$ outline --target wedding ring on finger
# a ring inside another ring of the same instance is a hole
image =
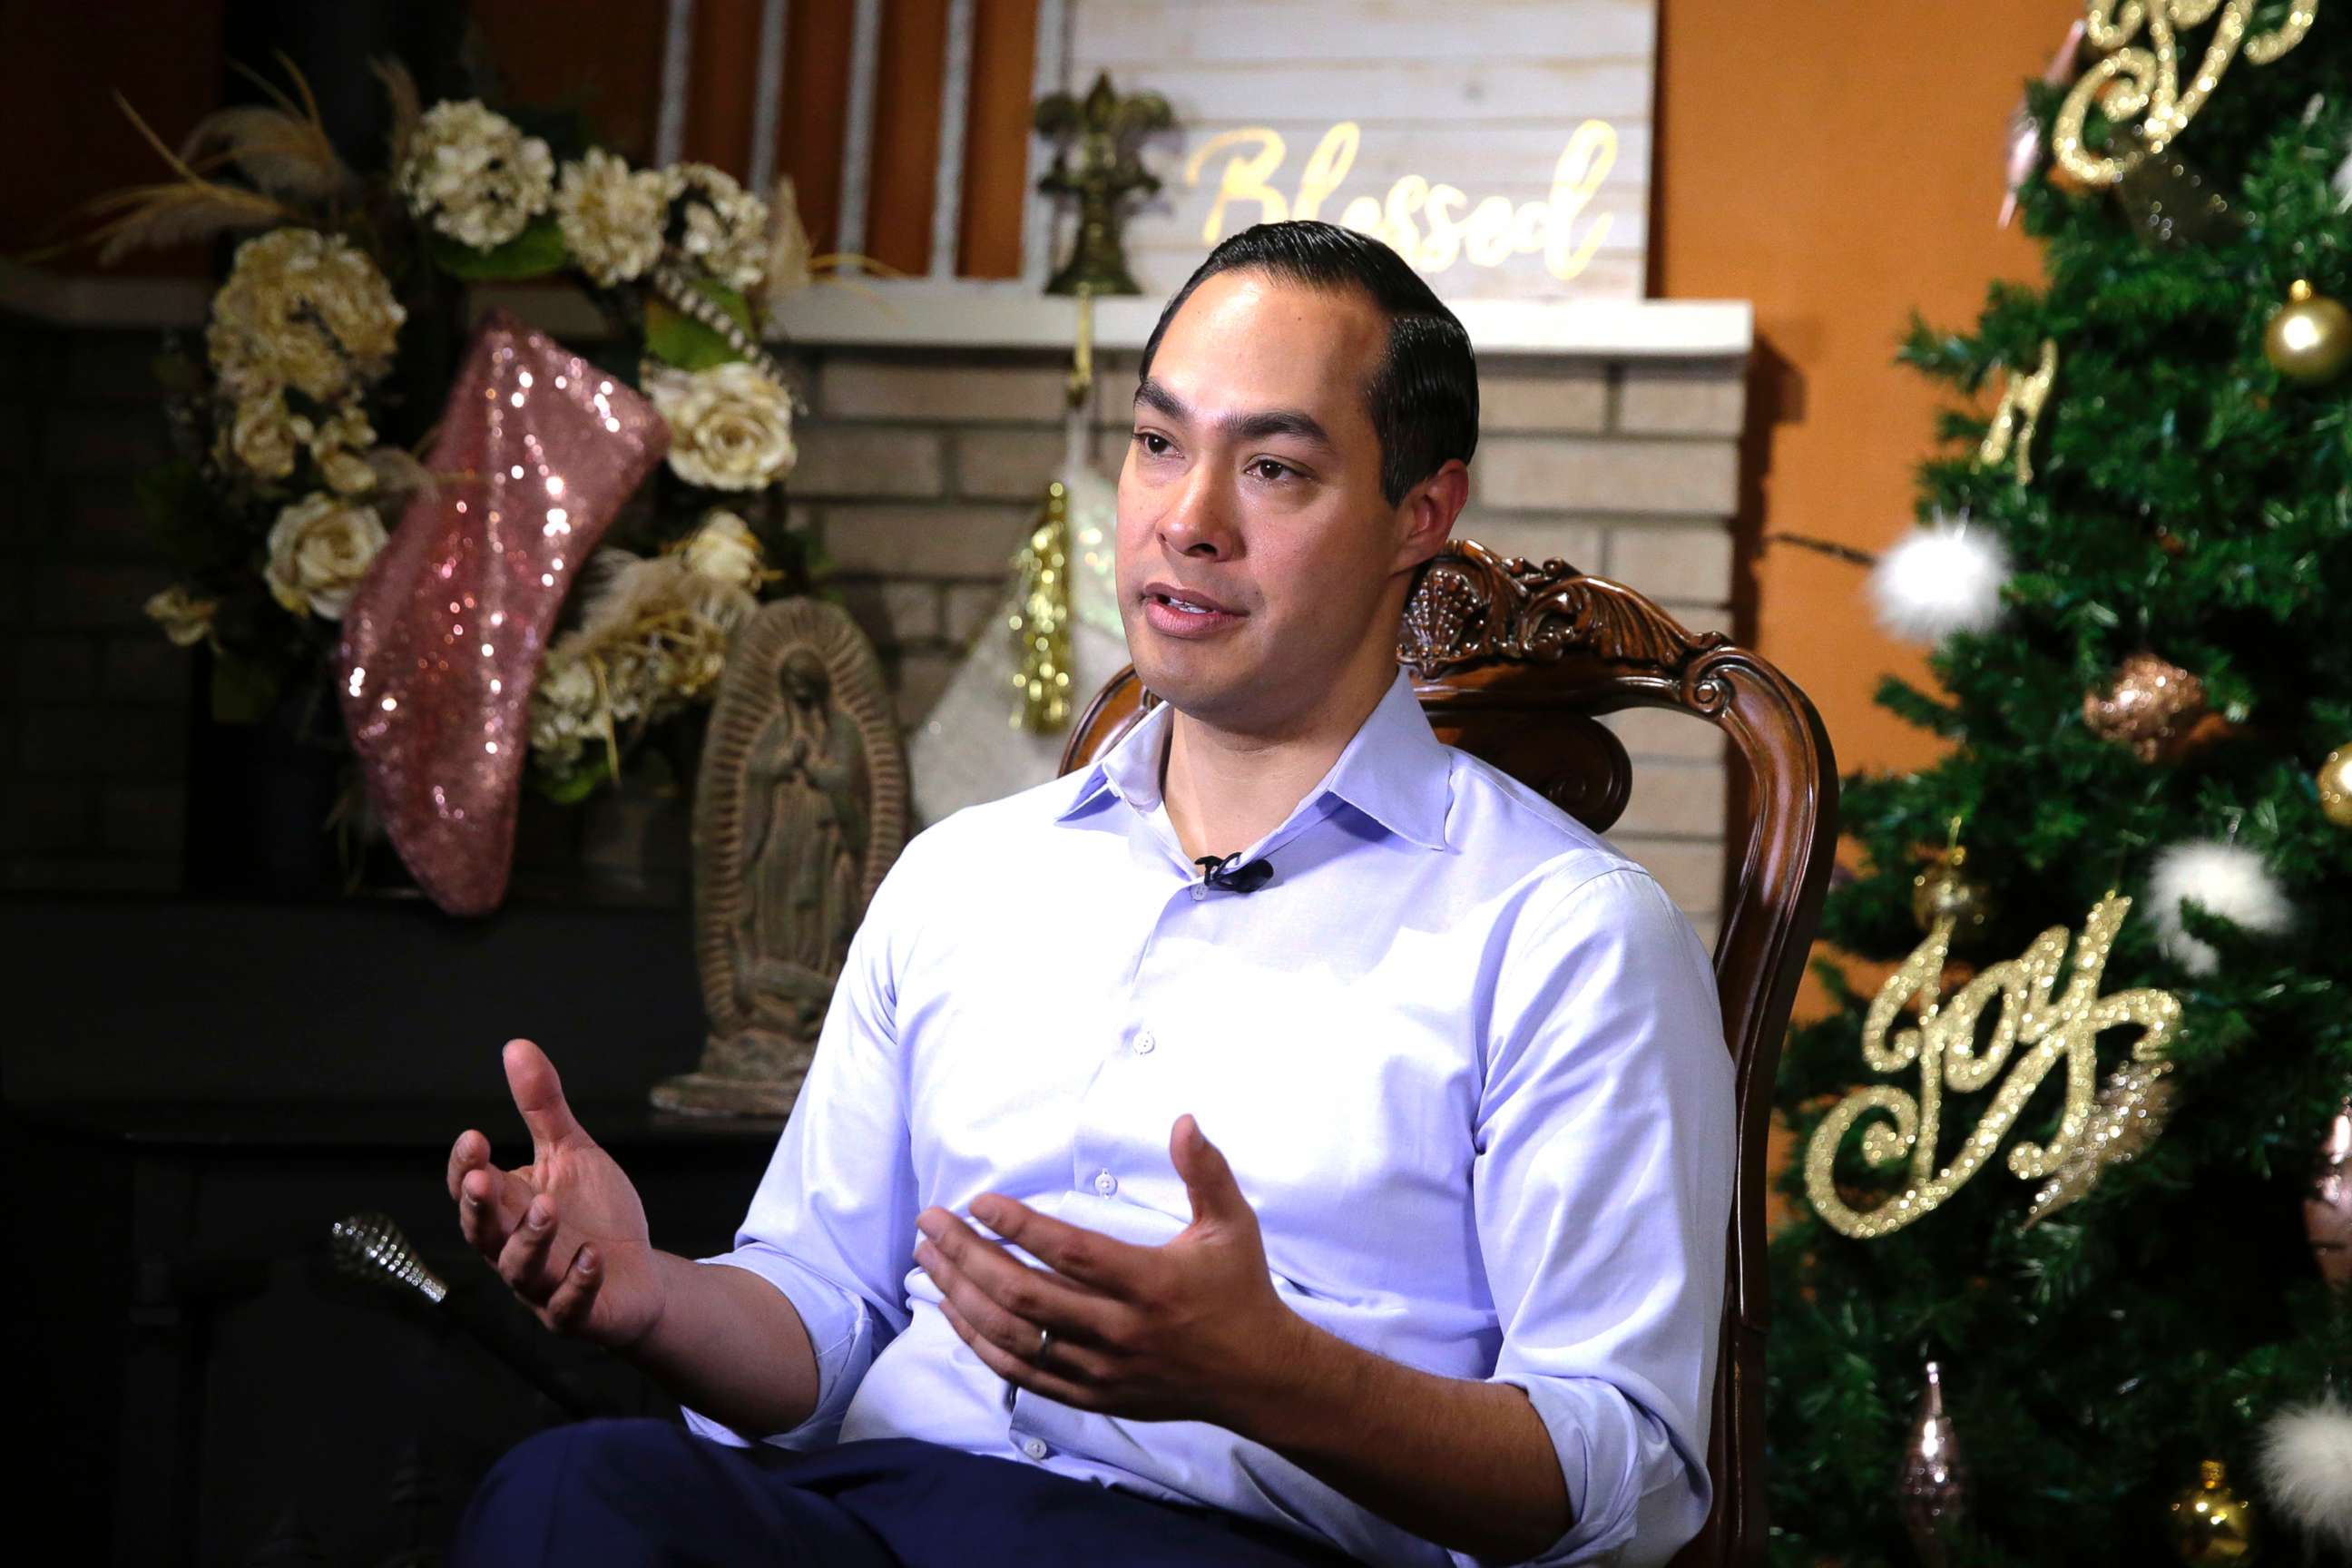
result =
[[[1041,1337],[1038,1348],[1034,1358],[1034,1364],[1043,1365],[1053,1337],[1051,1329],[1041,1329]]]

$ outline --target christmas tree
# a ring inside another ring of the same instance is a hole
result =
[[[2231,1560],[2231,1492],[2251,1508],[2262,1561],[2297,1563],[2352,1550],[2341,1489],[2351,1483],[2352,1298],[2323,1277],[2347,1259],[2313,1246],[2352,1198],[2314,1199],[2315,1173],[2352,1084],[2352,2],[2154,0],[2094,5],[2079,54],[2028,91],[2033,169],[2017,194],[2023,221],[2047,248],[2042,286],[1996,285],[1971,332],[1914,328],[1901,358],[1956,389],[1937,454],[1920,466],[1919,531],[1878,561],[1870,586],[1887,622],[1932,642],[1933,689],[1889,679],[1877,700],[1950,745],[1925,772],[1845,780],[1843,816],[1860,869],[1831,891],[1822,936],[1846,961],[1819,965],[1831,1011],[1792,1031],[1777,1091],[1797,1152],[1783,1180],[1791,1218],[1776,1235],[1767,1405],[1775,1562],[2035,1563]],[[1934,1361],[1944,1416],[1921,1454],[1917,1414]],[[1937,1443],[1957,1444],[1966,1479],[1938,1468]],[[2175,1510],[2211,1461],[2227,1474]]]

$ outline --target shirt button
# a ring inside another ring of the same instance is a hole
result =
[[[1116,1192],[1118,1184],[1116,1177],[1106,1170],[1097,1175],[1094,1184],[1098,1194],[1107,1196],[1110,1195]]]
[[[1138,1035],[1133,1044],[1133,1049],[1139,1054],[1149,1054],[1156,1047],[1156,1039],[1150,1031],[1143,1031]]]
[[[1048,1445],[1042,1439],[1032,1436],[1023,1445],[1023,1450],[1031,1459],[1042,1459],[1048,1453]]]
[[[1191,897],[1195,901],[1204,900],[1208,893],[1205,886],[1195,884],[1191,889]]]

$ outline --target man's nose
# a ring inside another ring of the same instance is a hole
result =
[[[1224,560],[1234,552],[1235,541],[1229,498],[1202,466],[1188,476],[1181,489],[1160,520],[1160,534],[1170,548],[1181,553],[1207,559]]]

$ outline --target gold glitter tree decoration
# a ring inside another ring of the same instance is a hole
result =
[[[2019,1178],[2044,1181],[2027,1223],[2053,1212],[2091,1188],[2102,1168],[2129,1156],[2153,1137],[2166,1107],[2157,1080],[2170,1068],[2165,1053],[2181,1014],[2177,997],[2152,988],[2099,995],[2105,963],[2132,900],[2110,892],[2085,920],[2063,994],[2055,994],[2070,936],[2063,925],[2042,932],[2022,956],[1984,968],[1947,1003],[1942,998],[1943,973],[1956,920],[1946,913],[1877,994],[1866,1016],[1861,1046],[1866,1065],[1879,1074],[1917,1068],[1917,1093],[1886,1084],[1861,1087],[1837,1106],[1816,1130],[1805,1152],[1807,1194],[1826,1224],[1848,1237],[1868,1239],[1898,1231],[1940,1206],[1990,1159],[2047,1075],[2063,1068],[2063,1108],[2056,1132],[2045,1144],[2021,1141],[2009,1150],[2008,1166]],[[1839,1192],[1832,1171],[1845,1134],[1874,1110],[1888,1118],[1864,1127],[1861,1149],[1867,1163],[1884,1167],[1909,1158],[1906,1188],[1876,1206],[1857,1210]],[[1945,1095],[1981,1091],[2000,1080],[1985,1112],[1946,1167],[1936,1168]],[[2097,1039],[2103,1030],[2135,1024],[2143,1030],[2105,1094],[2095,1095]],[[1914,1001],[1919,1009],[1915,1026],[1889,1034]],[[1979,1037],[1985,1013],[1999,1007],[1989,1039]]]
[[[2011,368],[2006,374],[2002,395],[1978,452],[1978,463],[1984,467],[1993,467],[2013,457],[2017,484],[2021,488],[2032,481],[2032,446],[2040,416],[2051,393],[2058,369],[2058,350],[2054,340],[2043,340],[2036,368],[2029,374]]]
[[[2242,52],[2252,66],[2275,62],[2302,41],[2315,19],[2319,0],[2296,0],[2273,31],[2248,36],[2254,0],[2088,0],[2085,36],[2090,47],[2106,56],[2088,68],[2067,96],[2052,126],[2052,152],[2057,165],[2086,187],[2112,186],[2147,155],[2160,152],[2185,130],[2216,89],[2231,60]],[[2087,118],[2094,106],[2118,127],[2144,114],[2137,129],[2139,146],[2116,153],[2094,153],[2083,142]],[[2214,29],[2184,89],[2181,76],[2182,32],[2216,17]],[[2147,42],[2135,43],[2145,26]]]

